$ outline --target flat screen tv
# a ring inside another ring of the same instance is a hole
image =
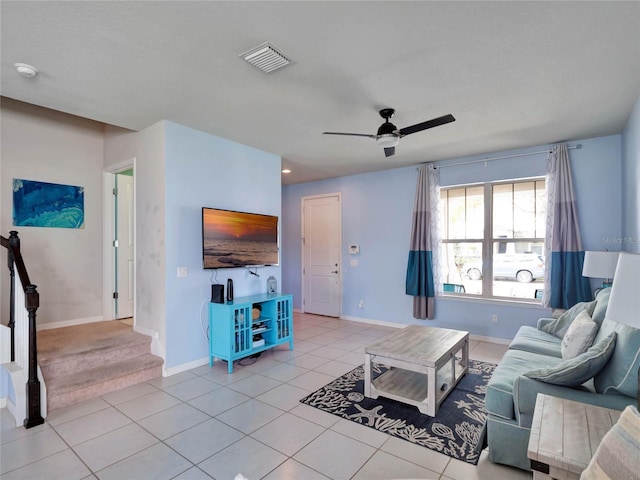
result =
[[[203,264],[205,269],[275,265],[279,264],[278,227],[278,216],[241,212],[202,207],[202,230]]]

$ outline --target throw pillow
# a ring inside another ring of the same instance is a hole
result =
[[[604,436],[587,467],[582,473],[580,480],[615,480],[619,479],[634,480],[640,480],[640,472],[638,468],[638,453],[640,449],[640,414],[634,406],[630,405],[625,408],[618,421]]]
[[[596,301],[595,300],[591,302],[580,302],[561,314],[558,318],[542,327],[541,330],[551,334],[559,338],[563,338],[567,331],[570,325],[580,312],[585,311],[591,316],[596,305]]]
[[[563,338],[561,345],[561,354],[563,359],[568,359],[573,358],[585,352],[592,345],[597,333],[598,329],[597,323],[593,321],[587,312],[583,310],[578,315],[569,327]]]
[[[638,371],[640,364],[640,329],[619,323],[614,320],[608,318],[602,323],[596,338],[596,342],[613,331],[617,332],[616,348],[612,356],[603,369],[594,377],[594,385],[596,392],[608,394],[620,394],[635,398],[638,393]]]
[[[553,367],[543,368],[530,371],[524,374],[527,377],[547,383],[558,385],[573,387],[577,387],[595,376],[606,364],[615,349],[616,333],[612,332],[611,334],[590,348],[585,352],[571,359],[566,360]]]

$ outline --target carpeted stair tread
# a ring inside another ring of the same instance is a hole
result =
[[[152,340],[148,336],[134,332],[131,327],[113,322],[97,322],[89,324],[39,331],[37,335],[38,349],[38,356],[40,364],[54,363],[63,358],[76,356],[91,352],[106,350],[117,346],[121,347],[140,344],[148,344]]]
[[[162,366],[163,362],[161,358],[150,354],[147,354],[102,366],[87,369],[81,372],[68,375],[62,375],[47,382],[47,389],[48,393],[62,393],[77,388],[85,387],[103,382],[103,381],[127,375],[134,372],[157,366]]]
[[[70,374],[92,368],[110,364],[126,358],[131,358],[146,354],[150,352],[150,340],[147,336],[142,342],[100,347],[101,348],[71,354],[57,355],[48,358],[44,361],[40,362],[41,369],[45,378],[62,375]]]
[[[47,381],[48,408],[53,409],[73,404],[91,398],[95,397],[161,376],[163,360],[151,354],[147,354],[106,365],[92,368],[73,374],[58,376]]]
[[[106,321],[39,331],[37,335],[39,363],[47,390],[47,405],[50,410],[73,404],[162,376],[163,359],[151,354],[151,340],[149,336],[134,332],[132,326],[118,321]]]

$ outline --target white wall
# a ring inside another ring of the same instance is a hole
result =
[[[622,192],[623,196],[622,209],[623,217],[622,236],[620,240],[622,245],[622,250],[636,253],[640,253],[640,133],[640,97],[634,107],[622,136],[623,140],[623,162],[622,166],[623,176]]]
[[[161,121],[139,132],[130,132],[112,127],[106,128],[104,162],[105,168],[135,158],[135,170],[134,174],[135,190],[136,219],[135,238],[136,267],[135,320],[136,326],[157,333],[160,344],[163,348],[166,344],[165,304],[166,300],[165,289],[165,204],[165,122]]]
[[[102,314],[102,198],[103,124],[5,98],[2,98],[1,110],[0,231],[7,238],[10,230],[17,230],[21,239],[21,247],[31,281],[39,287],[40,303],[37,317],[38,325],[100,319]],[[85,225],[83,229],[20,227],[13,226],[12,211],[12,178],[82,186],[85,198]],[[2,313],[9,311],[9,290],[5,250],[1,251],[3,273],[0,277]]]

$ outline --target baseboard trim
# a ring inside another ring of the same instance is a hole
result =
[[[151,337],[151,342],[150,349],[152,354],[161,358],[166,361],[165,350],[159,339],[159,333],[154,330],[134,324],[133,328],[135,332]],[[163,376],[165,376],[164,373],[164,366],[163,369]]]
[[[154,330],[134,324],[133,329],[135,332],[143,334],[149,336],[153,339],[158,340],[159,336],[158,332]]]
[[[401,324],[393,322],[389,322],[377,320],[367,319],[360,317],[341,316],[340,318],[346,320],[374,325],[379,326],[391,327],[396,328],[403,328],[407,326],[407,324]],[[509,345],[512,340],[500,338],[494,337],[489,337],[480,335],[470,334],[470,340],[479,341],[503,345]]]
[[[509,345],[511,341],[512,340],[501,338],[493,337],[489,337],[480,335],[470,334],[470,340],[478,341],[503,345]]]
[[[17,428],[23,426],[24,421],[24,417],[21,421],[17,419],[18,413],[18,409],[14,403],[10,399],[6,399],[6,407],[8,411],[13,418],[15,422]]]
[[[194,361],[179,365],[174,367],[168,368],[163,367],[163,377],[166,377],[181,373],[201,366],[206,365],[209,363],[208,357],[203,357],[203,358],[195,360]]]
[[[370,324],[372,325],[389,327],[396,328],[403,328],[407,326],[407,324],[401,324],[393,322],[382,321],[380,320],[368,319],[360,317],[343,316],[344,315],[339,318],[342,319],[362,323]]]
[[[74,326],[84,324],[98,322],[103,321],[103,317],[101,316],[96,316],[64,321],[49,323],[37,324],[37,330],[45,330],[64,327],[70,326]]]

